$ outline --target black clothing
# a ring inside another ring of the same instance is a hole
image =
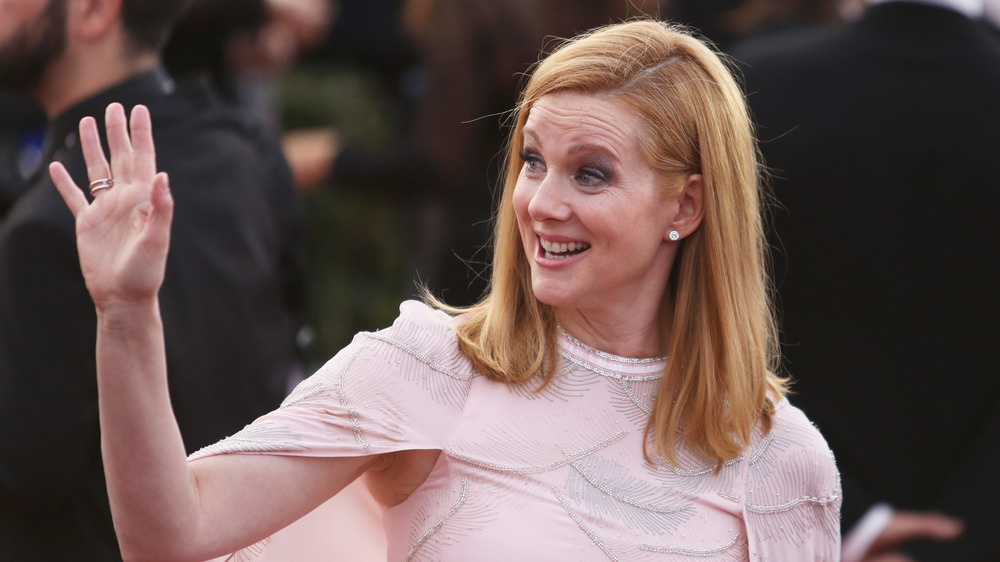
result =
[[[214,86],[228,99],[235,100],[238,77],[232,67],[229,50],[230,44],[241,35],[252,36],[264,26],[268,18],[268,8],[264,0],[191,0],[187,6],[182,17],[173,27],[162,54],[163,64],[171,75],[180,78],[198,76],[204,73],[211,77]]]
[[[961,561],[1000,560],[1000,536],[993,528],[1000,499],[1000,481],[994,476],[1000,456],[1000,369],[995,343],[1000,339],[1000,238],[996,231],[1000,199],[1000,51],[979,25],[954,11],[907,1],[873,5],[860,20],[840,30],[773,38],[733,53],[743,64],[750,107],[760,125],[761,149],[774,174],[776,272],[787,366],[796,383],[796,402],[821,429],[835,452],[843,479],[845,533],[876,500],[904,509],[941,511],[965,519],[966,531],[955,543],[913,546],[917,560]]]
[[[0,89],[0,221],[18,196],[26,189],[26,169],[33,169],[34,159],[39,156],[42,133],[46,120],[43,110],[30,98]]]
[[[296,250],[302,220],[291,176],[277,143],[229,110],[202,84],[176,85],[160,71],[141,75],[84,101],[52,121],[48,131],[45,161],[60,160],[84,190],[89,183],[76,132],[80,117],[96,116],[102,130],[105,105],[116,100],[129,108],[141,102],[151,109],[159,169],[169,173],[175,209],[165,280],[160,293],[172,405],[189,453],[232,433],[281,402],[293,357],[295,321],[290,293],[298,276]],[[120,560],[112,525],[101,465],[95,373],[96,312],[84,285],[76,250],[73,218],[44,170],[34,177],[29,191],[18,199],[0,230],[0,560]]]

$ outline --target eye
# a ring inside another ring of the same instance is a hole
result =
[[[584,167],[579,170],[575,177],[576,181],[582,186],[592,188],[599,187],[607,183],[608,174],[607,174],[596,168]]]
[[[527,151],[520,154],[520,159],[522,160],[525,171],[529,173],[539,173],[545,171],[544,161],[542,159],[537,153]]]

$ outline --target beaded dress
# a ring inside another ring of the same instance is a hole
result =
[[[629,359],[602,353],[560,332],[560,362],[554,380],[539,393],[538,383],[509,387],[478,374],[459,350],[450,317],[419,302],[407,301],[390,329],[357,335],[353,342],[291,393],[281,406],[231,437],[191,455],[193,459],[216,454],[245,453],[314,456],[356,456],[415,449],[443,451],[426,481],[403,504],[385,509],[384,520],[389,545],[388,560],[480,561],[497,560],[594,561],[697,560],[724,561],[838,561],[840,481],[831,450],[802,412],[784,400],[779,405],[769,435],[756,430],[750,448],[717,471],[681,447],[678,466],[643,460],[644,429],[665,364],[664,359]],[[237,553],[240,560],[266,559],[266,542]]]

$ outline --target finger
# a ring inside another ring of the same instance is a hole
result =
[[[96,120],[92,117],[87,116],[82,119],[79,126],[79,130],[82,150],[87,170],[87,173],[90,181],[106,178],[111,178],[111,171],[103,150],[98,132]]]
[[[49,173],[57,189],[74,217],[78,216],[79,213],[88,206],[88,202],[82,191],[72,178],[64,166],[58,162],[52,162],[49,167]]]
[[[951,540],[962,534],[963,526],[960,520],[934,512],[921,512],[897,511],[875,543],[890,547],[912,540],[920,538],[935,540]]]
[[[169,246],[170,227],[173,213],[173,200],[170,192],[168,175],[164,172],[160,172],[154,177],[151,196],[153,209],[148,226],[148,235],[155,238],[158,246],[165,248]]]
[[[937,513],[931,512],[927,513],[908,514],[905,520],[907,529],[913,536],[919,536],[935,540],[947,540],[955,538],[962,533],[963,526],[960,520]]]
[[[154,142],[153,143],[151,118],[147,107],[143,105],[136,105],[131,112],[130,125],[132,148],[134,153],[133,168],[132,172],[137,180],[145,180],[153,178],[156,173],[156,164]]]
[[[123,106],[119,103],[112,103],[107,107],[105,116],[107,140],[111,155],[111,169],[114,179],[123,182],[131,182],[132,158],[132,146],[128,135],[127,122]]]
[[[165,172],[156,173],[153,183],[152,202],[154,208],[158,214],[165,217],[169,220],[172,215],[173,209],[173,200],[169,185],[169,175]]]

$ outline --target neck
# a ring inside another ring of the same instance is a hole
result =
[[[68,50],[47,69],[39,85],[33,93],[50,120],[74,105],[100,92],[142,73],[155,69],[160,63],[158,55],[154,53],[123,55],[123,49],[97,47],[86,53],[78,53]]]
[[[666,344],[668,340],[672,310],[670,303],[664,303],[660,310],[650,314],[618,315],[607,317],[593,311],[575,309],[571,310],[559,309],[555,311],[557,320],[561,327],[578,340],[589,346],[604,352],[623,357],[638,358],[660,357],[666,354]]]

